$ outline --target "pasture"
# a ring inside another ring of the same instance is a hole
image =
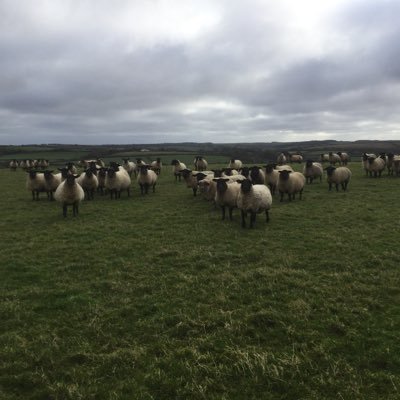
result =
[[[170,165],[164,166],[154,193],[142,197],[135,181],[130,199],[124,193],[118,201],[100,195],[81,204],[79,216],[63,218],[60,205],[43,197],[36,203],[25,188],[26,173],[0,169],[1,194],[0,221],[1,332],[0,341],[0,399],[349,399],[398,399],[400,395],[400,249],[400,179],[385,175],[380,179],[366,178],[358,161],[349,165],[353,173],[347,192],[329,192],[325,181],[306,186],[302,201],[281,202],[275,194],[268,225],[260,215],[253,230],[241,228],[239,211],[234,210],[234,221],[221,221],[221,212],[173,178]],[[164,165],[176,156],[162,156]],[[215,157],[214,162],[222,162],[224,157]]]

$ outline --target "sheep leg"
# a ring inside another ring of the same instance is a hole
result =
[[[67,206],[64,202],[63,204],[63,216],[66,217],[67,215]]]
[[[145,194],[144,193],[144,188],[143,184],[140,184],[141,195]]]
[[[284,193],[280,191],[280,202],[282,202],[283,201]]]
[[[155,193],[155,190],[156,182],[153,186],[153,193]]]
[[[32,199],[34,202],[35,198],[35,192],[33,189],[31,193],[32,193]]]
[[[329,191],[331,191],[332,187],[332,183],[329,183]]]
[[[244,229],[246,226],[246,222],[247,212],[246,212],[243,210],[241,210],[242,226]]]
[[[289,192],[288,194],[288,197],[289,201],[292,201],[292,196]]]
[[[335,184],[336,188],[337,193],[339,190],[339,184]]]
[[[303,199],[302,198],[303,188],[301,191],[300,189],[299,196],[299,200]]]
[[[73,216],[76,216],[78,213],[78,203],[76,202],[74,203],[73,204]]]
[[[233,207],[229,207],[229,218],[231,222],[233,219],[232,213],[233,211]]]
[[[270,222],[269,221],[269,211],[267,210],[265,211],[266,217],[266,223]]]
[[[127,190],[127,194],[129,198],[130,196],[130,188],[128,187]]]
[[[251,212],[250,223],[250,228],[253,228],[254,225],[256,220],[256,214],[255,212]]]
[[[225,206],[221,206],[222,214],[222,220],[226,219],[225,218]]]

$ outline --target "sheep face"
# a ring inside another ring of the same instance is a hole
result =
[[[252,182],[248,179],[246,179],[240,182],[240,181],[237,182],[241,183],[241,191],[244,193],[248,193],[250,192],[252,187]]]
[[[279,170],[280,178],[281,179],[283,180],[281,181],[285,181],[289,179],[289,176],[292,171],[284,170],[280,171]]]
[[[312,167],[313,161],[311,160],[307,160],[306,163],[306,167],[308,168]]]
[[[324,169],[327,173],[328,176],[331,177],[336,169],[334,166],[329,166]]]
[[[214,182],[216,182],[216,189],[218,193],[224,193],[227,189],[228,188],[227,183],[230,180],[226,178],[219,178],[217,179],[213,179]]]
[[[276,164],[268,164],[264,167],[266,168],[266,173],[270,174],[273,171],[276,166]]]

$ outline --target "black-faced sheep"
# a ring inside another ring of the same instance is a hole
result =
[[[301,200],[304,187],[306,179],[302,173],[285,170],[279,170],[279,178],[277,187],[280,194],[280,200],[282,203],[285,192],[286,194],[287,192],[289,201],[295,198],[296,194],[299,193],[299,199]]]
[[[232,220],[232,213],[233,209],[237,207],[237,200],[240,190],[241,185],[237,182],[230,182],[228,178],[214,178],[213,180],[216,184],[216,188],[215,201],[216,205],[220,206],[222,210],[222,220],[226,219],[225,218],[225,213],[226,207],[228,207],[229,213],[229,219]]]
[[[307,160],[307,161],[303,169],[303,174],[306,178],[306,182],[312,184],[313,180],[319,178],[320,181],[322,181],[323,169],[321,164],[319,163],[314,162],[311,160]]]
[[[84,198],[84,192],[82,188],[76,181],[77,175],[69,174],[65,180],[58,186],[54,194],[54,199],[62,204],[63,212],[63,216],[66,217],[67,215],[67,207],[72,204],[73,214],[75,217],[78,213],[79,209],[79,204]]]
[[[346,192],[348,184],[352,175],[350,170],[346,167],[338,167],[330,166],[326,168],[325,169],[327,173],[327,181],[329,185],[329,190],[331,190],[333,184],[335,184],[336,190],[337,191],[339,191],[339,186],[340,184],[344,192],[345,190]]]
[[[237,199],[237,206],[241,211],[242,227],[246,227],[246,222],[247,214],[250,213],[250,228],[252,228],[256,220],[257,213],[265,212],[266,216],[266,222],[269,222],[269,210],[272,204],[272,196],[268,187],[264,185],[253,185],[249,179],[246,179],[240,182],[240,190]]]
[[[140,187],[141,193],[142,195],[147,194],[150,187],[152,187],[153,194],[155,192],[155,188],[157,181],[157,175],[154,171],[150,169],[150,166],[146,165],[142,165],[141,167],[140,165],[139,173],[137,177],[137,181]]]

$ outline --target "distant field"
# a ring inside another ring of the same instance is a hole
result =
[[[15,159],[19,160],[26,159],[49,159],[50,161],[55,160],[75,160],[77,161],[83,157],[87,153],[83,152],[75,152],[47,151],[38,151],[32,152],[21,153],[2,155],[0,156],[0,160],[8,160]]]
[[[220,211],[179,183],[175,182],[169,165],[164,167],[155,193],[142,197],[135,182],[131,199],[124,195],[117,201],[98,195],[94,201],[81,203],[79,216],[62,218],[60,205],[43,199],[34,203],[25,188],[25,173],[0,169],[1,194],[0,225],[2,236],[0,243],[0,399],[230,399],[398,399],[400,387],[400,259],[399,242],[400,220],[400,179],[386,176],[376,180],[365,177],[358,162],[350,164],[353,174],[348,193],[328,192],[326,182],[307,185],[302,201],[280,203],[275,197],[268,225],[260,215],[253,230],[241,228],[239,211],[234,212],[234,221],[221,221]],[[161,157],[166,160],[177,157],[191,164],[194,155],[172,153]],[[225,157],[215,157],[224,166]]]

